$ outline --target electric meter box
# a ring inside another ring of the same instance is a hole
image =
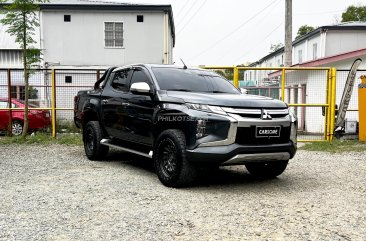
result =
[[[357,120],[351,119],[346,119],[345,122],[345,133],[348,134],[356,134],[357,130]]]

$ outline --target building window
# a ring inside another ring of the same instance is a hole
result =
[[[71,15],[64,15],[64,22],[71,22]]]
[[[298,50],[298,63],[301,64],[302,62],[302,50]]]
[[[65,76],[65,83],[72,83],[72,76]]]
[[[105,47],[108,48],[119,48],[123,47],[123,23],[121,22],[105,22]]]
[[[317,43],[314,43],[313,46],[313,60],[316,60],[318,58],[317,53]]]
[[[144,22],[144,16],[142,15],[137,15],[137,22]]]
[[[11,86],[11,98],[14,98],[20,100],[24,100],[25,98],[25,86]]]

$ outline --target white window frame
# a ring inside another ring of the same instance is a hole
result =
[[[125,46],[124,31],[125,25],[123,21],[104,21],[103,26],[103,37],[104,35],[103,42],[104,48],[109,49],[123,49]],[[113,42],[114,40],[114,46],[106,46],[106,23],[111,23],[115,24],[116,23],[122,23],[123,27],[122,28],[122,46],[115,46],[115,39],[116,41],[115,34],[115,26],[113,32],[114,33],[114,37]]]

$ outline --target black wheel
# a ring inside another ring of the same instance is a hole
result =
[[[22,134],[23,132],[23,122],[19,121],[15,120],[17,121],[13,121],[12,124],[12,133],[14,136],[18,136]]]
[[[167,130],[161,133],[156,142],[154,149],[154,163],[157,175],[159,179],[165,186],[172,187],[180,187],[185,186],[193,182],[196,176],[197,172],[196,168],[188,162],[186,155],[186,143],[185,136],[183,132],[179,130],[171,129],[172,130]]]
[[[250,174],[257,177],[262,178],[268,179],[276,177],[284,172],[287,166],[288,162],[288,160],[284,161],[275,161],[259,163],[250,163],[246,164],[246,167]]]
[[[87,157],[91,160],[96,160],[103,159],[108,154],[109,148],[110,147],[100,144],[100,142],[103,136],[101,128],[98,121],[90,121],[84,126],[83,131],[83,139],[85,152]]]

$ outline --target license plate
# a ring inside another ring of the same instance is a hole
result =
[[[281,127],[277,126],[273,127],[264,126],[266,127],[256,127],[256,136],[257,138],[270,137],[280,137],[280,135]]]

